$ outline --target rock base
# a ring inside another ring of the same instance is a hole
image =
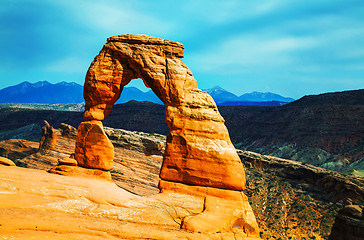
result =
[[[253,212],[246,196],[243,192],[208,187],[196,186],[191,186],[180,183],[178,183],[161,180],[159,186],[161,193],[175,192],[199,197],[204,199],[204,204],[202,212],[185,217],[182,222],[181,228],[194,232],[214,233],[221,232],[233,232],[244,237],[250,237],[259,239],[259,229]]]
[[[76,166],[63,165],[59,165],[52,168],[48,171],[50,173],[68,176],[83,177],[100,179],[104,180],[111,181],[111,174],[109,171],[105,171],[97,169],[89,169]]]
[[[9,159],[4,157],[0,157],[0,165],[9,166],[16,166],[16,165],[13,161]]]
[[[113,169],[114,148],[113,145],[106,135],[103,129],[102,121],[85,121],[80,124],[78,130],[78,135],[76,141],[75,154],[75,158],[78,163],[78,165],[87,168],[106,170],[107,171]]]

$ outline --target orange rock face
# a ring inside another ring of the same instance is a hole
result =
[[[205,186],[242,191],[245,187],[245,173],[239,158],[230,140],[227,129],[224,124],[224,120],[219,113],[215,103],[209,94],[198,89],[197,83],[191,72],[180,59],[183,55],[184,48],[182,44],[144,35],[120,35],[118,36],[110,37],[99,54],[92,63],[87,73],[84,88],[84,95],[86,106],[84,116],[85,120],[103,120],[110,112],[114,104],[121,94],[123,87],[129,83],[132,79],[141,78],[165,104],[166,112],[166,121],[170,129],[167,141],[160,177],[165,180],[193,185]]]
[[[57,140],[57,136],[53,127],[49,125],[50,124],[46,121],[44,121],[44,125],[42,128],[42,136],[39,145],[39,149],[42,150],[50,150],[54,148],[55,148],[55,144]]]
[[[16,166],[16,165],[13,161],[9,159],[4,157],[0,157],[0,165],[9,166]]]
[[[76,141],[75,158],[79,166],[87,168],[105,170],[110,170],[113,168],[114,148],[111,142],[107,137],[103,129],[103,124],[99,121],[87,121],[79,124],[78,135]]]

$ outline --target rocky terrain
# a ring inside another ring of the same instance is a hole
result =
[[[349,215],[358,217],[361,225],[361,212],[363,201],[363,179],[346,176],[303,163],[244,151],[237,152],[232,143],[225,122],[211,96],[198,88],[191,72],[182,62],[184,47],[180,43],[143,35],[117,35],[109,38],[92,63],[87,73],[84,87],[85,109],[82,122],[78,126],[78,130],[67,124],[60,124],[58,130],[44,120],[38,149],[34,142],[25,140],[6,140],[1,142],[1,163],[0,207],[1,213],[0,232],[4,238],[48,238],[93,239],[97,238],[150,239],[238,239],[244,240],[273,239],[328,239],[331,226],[335,226],[329,238],[336,239],[335,230],[345,214],[355,209],[360,212]],[[165,121],[169,130],[167,137],[153,133],[149,134],[105,127],[102,122],[111,112],[125,85],[135,78],[142,78],[165,105]],[[361,230],[356,220],[345,221],[345,230],[354,229],[350,239],[356,239]],[[43,118],[50,115],[52,121],[60,121],[56,111],[41,110]],[[4,109],[5,115],[20,115],[23,111]],[[8,134],[20,123],[15,121],[4,132]],[[346,205],[349,210],[341,210],[335,219],[337,210]],[[299,137],[302,132],[311,132],[295,127]],[[279,131],[278,136],[284,139],[285,133]],[[279,118],[273,118],[279,128]],[[293,104],[294,116],[298,116]],[[244,164],[249,170],[245,173]],[[70,120],[78,122],[77,117]],[[34,114],[34,120],[40,117]],[[293,113],[288,111],[286,117]]]
[[[364,119],[362,100],[363,90],[326,94],[315,96],[308,96],[289,104],[279,107],[260,107],[238,106],[228,107],[220,106],[219,111],[226,121],[234,145],[238,148],[265,154],[294,160],[357,176],[363,176],[364,163],[363,156],[364,135],[361,123]],[[77,127],[82,120],[82,114],[78,112],[65,112],[30,109],[17,106],[0,109],[0,139],[18,138],[38,141],[40,137],[40,131],[43,119],[48,119],[51,125],[58,126],[62,121]],[[133,101],[123,104],[115,105],[113,110],[104,122],[105,126],[152,133],[167,134],[169,129],[165,123],[165,110],[164,106],[146,102]]]
[[[262,239],[328,239],[338,211],[345,205],[363,203],[363,181],[359,178],[349,177],[306,164],[245,151],[238,151],[239,155],[244,163],[247,177],[247,189],[244,191],[249,198],[258,222]],[[162,161],[163,144],[166,139],[162,135],[138,132],[134,132],[118,129],[104,128],[115,147],[115,153],[114,168],[111,172],[113,182],[123,189],[140,196],[150,196],[158,192],[159,173]],[[17,139],[0,141],[0,156],[12,159],[17,165],[30,169],[40,169],[44,172],[57,165],[57,162],[73,153],[76,135],[75,129],[62,125],[60,129],[55,129],[55,133],[58,137],[56,147],[52,150],[38,149],[40,143]],[[113,217],[107,216],[102,220],[109,222],[113,226],[118,226]],[[90,219],[84,218],[86,213],[82,213],[83,219],[77,219],[83,223]],[[36,214],[33,210],[28,214]],[[3,206],[1,211],[5,213]],[[8,209],[6,214],[10,214]],[[56,215],[61,218],[61,214]]]
[[[257,107],[253,108],[243,107],[227,107],[221,112],[231,133],[231,137],[235,145],[239,148],[299,161],[312,164],[333,170],[345,172],[345,171],[352,172],[352,168],[363,172],[363,158],[364,130],[362,125],[364,113],[364,107],[363,102],[364,90],[325,94],[314,96],[308,96],[286,105],[279,107]],[[241,129],[249,129],[249,131],[245,131]]]

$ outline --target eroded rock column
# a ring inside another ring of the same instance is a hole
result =
[[[95,121],[85,121],[79,125],[78,134],[76,141],[75,158],[79,166],[87,168],[105,170],[107,171],[113,169],[114,148],[111,142],[106,135],[103,128],[102,122],[94,120]]]

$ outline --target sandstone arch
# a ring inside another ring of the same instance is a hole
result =
[[[191,72],[180,59],[183,55],[184,48],[182,44],[144,35],[120,35],[109,38],[99,54],[95,58],[87,72],[84,90],[84,96],[86,104],[86,110],[83,117],[87,120],[103,120],[109,113],[122,92],[122,88],[129,83],[132,79],[141,78],[144,82],[161,100],[165,104],[166,114],[166,122],[170,129],[167,139],[166,150],[160,176],[163,180],[201,186],[205,186],[242,191],[245,187],[245,176],[243,167],[230,140],[228,132],[224,124],[224,120],[221,116],[212,98],[205,92],[198,89],[197,83]]]
[[[197,83],[191,72],[180,59],[183,55],[184,48],[182,44],[144,35],[118,35],[107,39],[107,42],[91,64],[86,76],[84,88],[85,108],[84,117],[86,121],[80,124],[76,142],[75,157],[79,166],[94,169],[107,171],[113,169],[113,147],[103,131],[102,121],[111,112],[113,105],[120,96],[122,90],[132,79],[141,78],[147,87],[150,87],[165,105],[166,115],[166,122],[170,130],[167,139],[166,148],[160,175],[161,180],[159,186],[161,193],[157,198],[168,197],[170,192],[197,197],[202,205],[201,212],[185,216],[181,224],[181,228],[197,232],[220,232],[233,231],[251,239],[259,239],[258,228],[254,215],[247,198],[241,190],[245,189],[245,174],[243,166],[230,139],[224,120],[219,113],[216,105],[210,95],[198,89]]]

